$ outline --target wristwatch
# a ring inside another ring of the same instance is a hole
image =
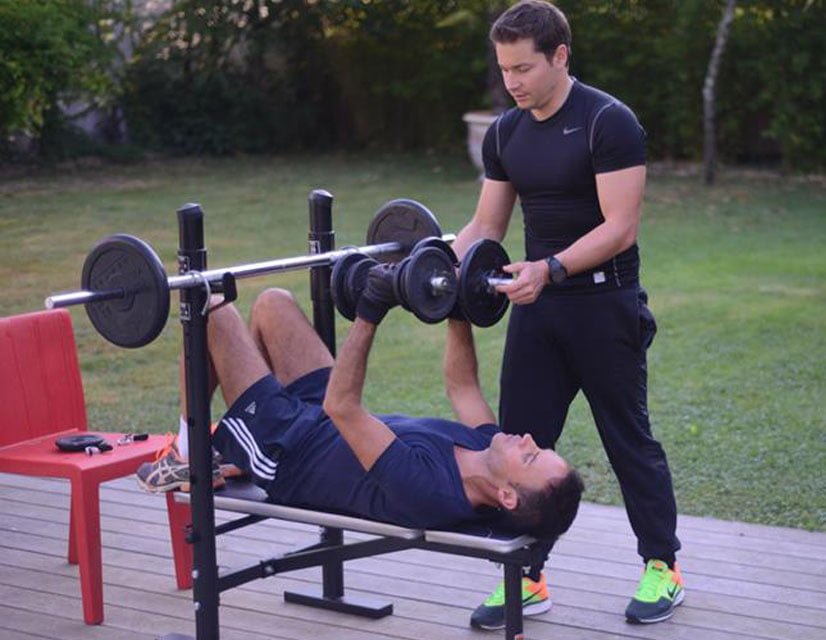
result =
[[[552,284],[560,284],[566,280],[568,274],[565,267],[554,255],[546,259],[549,270],[550,280]]]

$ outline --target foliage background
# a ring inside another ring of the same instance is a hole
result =
[[[487,30],[492,17],[510,3],[503,0],[77,0],[0,0],[0,130],[8,158],[11,138],[22,131],[37,142],[42,155],[60,156],[89,151],[88,145],[72,147],[58,133],[72,130],[59,120],[61,104],[81,96],[104,108],[110,132],[128,123],[128,140],[136,149],[188,154],[271,153],[338,148],[421,149],[459,149],[464,143],[462,112],[490,106]],[[740,0],[718,83],[719,150],[725,162],[774,163],[793,170],[821,170],[826,164],[826,0]],[[648,133],[652,159],[699,159],[702,141],[702,84],[724,0],[558,0],[571,23],[574,34],[572,72],[583,81],[615,94],[637,112]]]

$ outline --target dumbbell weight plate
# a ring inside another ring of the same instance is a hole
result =
[[[460,307],[465,317],[473,324],[480,327],[488,327],[497,323],[504,315],[509,305],[508,297],[489,288],[486,277],[510,277],[501,268],[511,262],[507,253],[499,243],[488,239],[482,239],[473,244],[467,252],[461,265],[458,283],[458,296]]]
[[[368,228],[366,240],[368,245],[382,244],[392,242],[398,242],[403,246],[401,251],[385,254],[381,258],[382,262],[398,262],[409,253],[412,248],[419,240],[431,236],[442,237],[442,230],[434,214],[426,207],[417,201],[408,199],[397,199],[385,203],[375,214]]]
[[[353,252],[347,254],[336,261],[333,267],[331,275],[331,293],[335,307],[341,315],[351,321],[355,319],[355,303],[348,293],[348,286],[347,277],[353,265],[364,260],[369,257],[364,254],[357,252]]]
[[[442,250],[432,247],[426,247],[412,254],[401,278],[403,294],[411,310],[421,321],[432,324],[444,320],[452,309],[456,302],[457,292],[455,269],[449,258]],[[431,282],[433,278],[445,278],[447,286],[444,290],[434,291]]]
[[[433,247],[441,250],[448,255],[454,265],[458,264],[458,259],[455,253],[449,243],[445,241],[440,237],[431,236],[423,239],[416,243],[411,253],[415,253],[419,249],[427,247]]]
[[[127,348],[137,348],[148,344],[160,334],[167,322],[170,306],[170,291],[166,273],[160,259],[150,246],[138,238],[125,234],[115,234],[102,239],[91,251],[84,262],[80,284],[84,290],[102,291],[123,290],[123,296],[85,304],[87,315],[98,332],[106,339],[116,345]]]
[[[365,287],[369,270],[378,263],[375,259],[368,257],[364,257],[363,259],[355,262],[348,271],[345,279],[346,285],[346,292],[348,303],[353,311],[353,318],[348,318],[352,320],[355,318],[358,301]]]
[[[401,260],[398,265],[394,274],[393,283],[394,293],[401,307],[407,311],[411,310],[406,298],[406,294],[404,290],[403,275],[410,261],[410,255]]]

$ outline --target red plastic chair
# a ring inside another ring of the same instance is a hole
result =
[[[84,621],[88,624],[100,624],[103,620],[103,606],[99,490],[100,483],[132,474],[141,462],[153,459],[156,451],[164,445],[164,436],[152,436],[147,440],[119,447],[115,442],[123,434],[101,433],[114,447],[112,451],[90,456],[83,453],[60,452],[55,445],[56,437],[88,431],[82,383],[70,315],[66,310],[52,310],[0,318],[0,471],[24,475],[68,478],[71,483],[71,503],[68,551],[68,563],[79,565]]]

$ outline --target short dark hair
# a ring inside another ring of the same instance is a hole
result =
[[[552,4],[543,0],[522,0],[501,14],[491,27],[489,36],[492,42],[509,44],[524,39],[533,39],[536,51],[543,53],[550,58],[561,44],[566,45],[570,55],[572,35],[567,19],[562,11]]]
[[[542,489],[529,491],[517,486],[518,504],[516,508],[505,512],[503,525],[508,529],[529,534],[537,538],[553,541],[568,530],[576,516],[584,488],[584,482],[576,470],[570,469],[567,475],[557,484],[550,482]]]

